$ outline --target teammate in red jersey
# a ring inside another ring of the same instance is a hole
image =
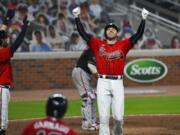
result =
[[[10,95],[9,90],[13,80],[11,63],[10,60],[14,53],[20,45],[24,38],[26,31],[28,25],[27,16],[24,18],[23,23],[22,30],[13,44],[9,47],[7,41],[7,30],[8,24],[14,16],[15,12],[14,10],[8,10],[7,13],[6,17],[3,23],[0,27],[0,135],[5,135],[6,130],[8,125],[8,104],[10,99]]]
[[[28,125],[27,125],[22,134],[23,135],[76,135],[76,133],[68,126],[61,120],[66,112],[68,104],[67,98],[64,95],[60,94],[54,94],[49,97],[49,98],[46,105],[46,113],[47,117],[43,119],[37,120],[36,120],[32,122]]]
[[[110,135],[109,125],[110,107],[112,103],[112,113],[114,121],[114,128],[112,132],[113,135],[123,135],[123,127],[124,105],[124,95],[123,76],[123,72],[127,53],[133,46],[142,36],[144,31],[145,25],[145,21],[149,13],[146,9],[142,9],[142,20],[136,34],[132,35],[132,37],[122,40],[118,40],[118,36],[119,29],[115,24],[111,23],[106,26],[104,30],[104,34],[105,40],[101,40],[87,33],[86,32],[83,27],[79,18],[80,12],[80,8],[78,7],[74,9],[73,10],[73,15],[75,16],[75,20],[77,27],[79,33],[82,37],[88,44],[94,53],[96,60],[97,68],[99,76],[97,86],[97,98],[99,113],[100,124],[99,135]]]

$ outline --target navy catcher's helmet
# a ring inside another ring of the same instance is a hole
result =
[[[58,118],[62,118],[66,112],[68,106],[68,102],[66,97],[64,95],[60,94],[54,94],[50,96],[47,102],[46,109],[46,115],[52,117]]]
[[[104,29],[104,34],[107,39],[106,33],[107,29],[111,27],[117,30],[118,33],[119,31],[119,27],[113,23],[110,23],[106,25]]]

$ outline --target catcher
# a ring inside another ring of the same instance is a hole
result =
[[[83,118],[82,123],[82,129],[85,130],[89,130],[94,131],[92,130],[97,130],[99,126],[98,125],[96,121],[96,109],[95,105],[96,95],[95,91],[92,86],[91,81],[92,83],[92,74],[97,74],[96,63],[95,58],[90,48],[89,48],[83,52],[78,60],[78,61],[72,72],[72,75],[73,81],[81,97],[82,101],[81,111],[82,113]]]

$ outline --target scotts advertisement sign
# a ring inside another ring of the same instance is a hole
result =
[[[167,66],[165,64],[158,60],[152,59],[138,59],[133,61],[132,61],[128,63],[125,67],[125,75],[131,80],[136,81],[134,82],[149,83],[154,82],[159,80],[166,76],[167,72]]]

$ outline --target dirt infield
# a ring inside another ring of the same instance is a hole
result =
[[[42,100],[46,100],[48,96],[52,94],[53,93],[61,93],[65,95],[68,99],[78,99],[80,98],[77,90],[73,89],[55,89],[51,90],[33,90],[23,91],[19,90],[15,91],[11,91],[11,101],[22,101]],[[178,86],[157,86],[151,87],[153,86],[143,87],[136,87],[126,88],[125,86],[125,92],[126,96],[168,96],[180,96],[180,85],[176,85]],[[148,92],[153,90],[157,92],[154,93]],[[142,91],[138,93],[137,91]]]
[[[124,131],[125,135],[180,135],[180,115],[160,115],[158,116],[126,116],[125,118]],[[49,95],[53,93],[62,93],[68,97],[68,99],[78,99],[79,97],[77,91],[73,89],[73,90],[46,90],[40,91],[42,90],[30,91],[12,91],[11,94],[11,98],[13,101],[36,100],[46,100]],[[160,85],[160,87],[130,88],[130,92],[125,94],[127,95],[125,96],[165,96],[170,95],[172,96],[177,95],[175,96],[180,95],[180,86],[166,87],[161,87]],[[79,122],[81,122],[80,118],[66,118],[65,120],[67,124],[74,128],[77,131],[78,135],[98,135],[98,131],[88,132],[87,131],[83,131],[80,129],[81,123]],[[20,135],[20,132],[21,134],[23,127],[30,121],[24,120],[20,120],[22,121],[10,121],[9,126],[7,133],[7,135]],[[159,92],[152,93],[148,93],[147,91],[149,90],[156,90]],[[139,90],[143,90],[143,92],[137,93],[133,92],[138,89]],[[110,124],[112,128],[113,123],[111,119]]]
[[[125,117],[124,131],[125,135],[180,135],[180,115],[175,115],[177,116],[131,116]],[[82,131],[80,128],[80,121],[78,118],[74,119],[75,118],[68,119],[66,118],[65,120],[67,124],[74,128],[78,134],[79,135],[98,135],[98,131]],[[7,133],[7,135],[20,135],[21,132],[24,126],[25,124],[26,126],[27,121],[12,121],[11,123],[10,121],[9,129]],[[110,125],[112,125],[112,121],[111,120]]]

